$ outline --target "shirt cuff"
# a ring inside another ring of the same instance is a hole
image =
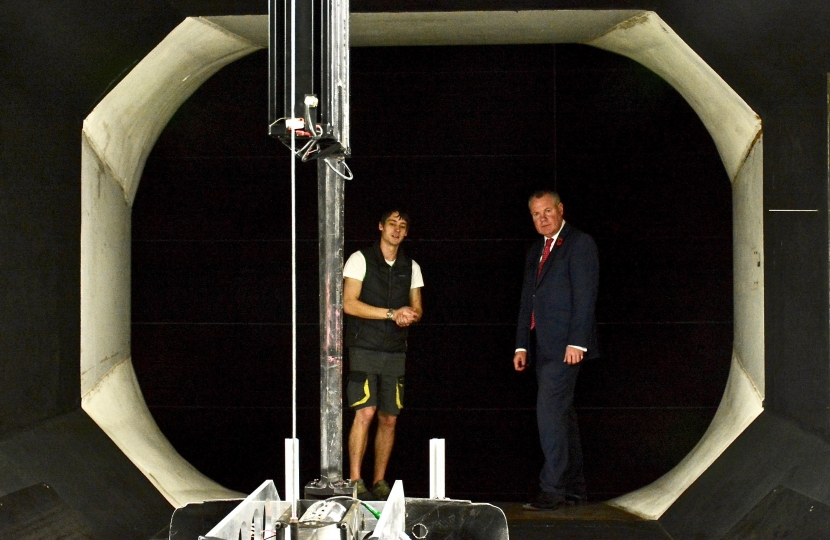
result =
[[[573,345],[569,345],[569,346],[580,350],[584,352],[587,352],[588,349],[583,347]],[[526,349],[521,348],[517,348],[515,351],[515,352],[519,352],[521,351],[526,352]]]

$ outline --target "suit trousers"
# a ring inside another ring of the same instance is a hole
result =
[[[580,365],[571,365],[564,363],[564,352],[561,358],[547,358],[536,355],[535,362],[538,383],[537,406],[537,421],[542,450],[546,461],[540,473],[540,487],[542,491],[563,496],[567,495],[585,498],[586,488],[583,473],[583,457],[577,417],[573,404],[575,387]]]

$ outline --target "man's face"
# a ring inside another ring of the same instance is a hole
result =
[[[549,195],[545,195],[541,197],[532,199],[530,205],[530,212],[536,229],[539,234],[550,237],[558,232],[562,225],[563,219],[563,203],[557,203],[553,197]]]
[[[401,218],[399,213],[396,212],[389,216],[384,223],[379,223],[379,229],[381,232],[381,241],[394,246],[398,246],[403,241],[407,234],[407,222]]]

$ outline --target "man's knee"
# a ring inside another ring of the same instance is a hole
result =
[[[355,418],[354,423],[367,426],[372,422],[376,412],[376,406],[370,406],[357,409],[355,412]]]
[[[393,415],[379,411],[378,414],[378,422],[386,427],[393,427],[396,425],[397,417],[396,415]]]

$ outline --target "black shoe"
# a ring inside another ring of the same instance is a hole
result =
[[[529,502],[523,505],[523,508],[527,510],[556,510],[556,509],[568,506],[572,506],[574,504],[568,502],[563,496],[547,492],[540,491],[538,495]]]
[[[571,494],[567,493],[569,494],[565,494],[565,501],[573,506],[578,506],[585,503],[587,499],[586,495],[581,495]]]

